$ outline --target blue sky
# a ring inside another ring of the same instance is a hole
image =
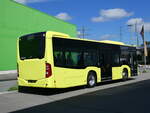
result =
[[[63,20],[71,23],[77,25],[78,28],[81,28],[83,26],[87,29],[86,33],[89,34],[86,38],[97,40],[108,40],[121,41],[130,44],[136,44],[136,40],[135,25],[137,26],[137,30],[139,33],[143,24],[145,27],[145,37],[147,41],[149,41],[150,35],[150,14],[149,16],[150,5],[149,7],[150,1],[148,0],[15,0],[30,7],[37,9],[50,15],[55,16]],[[141,37],[138,32],[138,36],[141,43],[142,42]],[[133,25],[129,27],[128,24]],[[121,39],[120,36],[120,30],[121,32]]]

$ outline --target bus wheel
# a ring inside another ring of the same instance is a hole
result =
[[[123,80],[127,80],[128,78],[128,73],[127,69],[124,69],[122,73],[122,76]]]
[[[90,88],[95,86],[97,81],[96,78],[96,74],[93,72],[89,72],[87,79],[87,86]]]

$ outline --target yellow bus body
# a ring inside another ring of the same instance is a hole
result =
[[[42,59],[37,59],[21,60],[19,54],[19,38],[17,41],[17,54],[18,72],[19,76],[18,77],[18,85],[21,86],[32,87],[51,88],[65,88],[83,85],[86,85],[87,83],[87,76],[89,72],[89,71],[93,70],[92,71],[96,72],[97,77],[97,81],[98,83],[101,82],[101,69],[98,67],[89,66],[84,69],[75,69],[59,67],[55,67],[54,64],[53,52],[52,41],[52,37],[57,37],[70,38],[70,36],[62,33],[47,31],[46,34],[45,43],[46,41],[45,48],[45,57]],[[131,72],[130,67],[126,65],[122,65],[121,67],[112,67],[112,80],[122,79],[122,75],[123,69],[127,68],[129,75],[128,74],[129,78],[131,76]],[[45,64],[46,62],[50,64],[51,64],[52,72],[52,76],[48,78],[45,78]],[[83,40],[84,39],[74,39],[75,40]],[[88,41],[90,41],[85,39],[84,40]],[[94,42],[98,42],[100,41],[96,41]]]

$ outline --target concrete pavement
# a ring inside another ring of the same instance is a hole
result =
[[[8,89],[12,87],[17,86],[17,81],[15,80],[10,80],[8,81],[0,81],[0,92],[8,91]]]
[[[6,113],[14,111],[16,111],[27,108],[31,107],[48,103],[51,103],[60,100],[64,99],[81,95],[88,93],[89,93],[102,90],[104,89],[117,88],[118,86],[122,86],[132,84],[143,81],[148,80],[150,79],[150,73],[144,73],[144,74],[134,77],[133,78],[133,79],[123,82],[118,82],[106,84],[101,84],[93,88],[81,88],[74,90],[72,90],[65,92],[59,94],[55,93],[48,95],[41,95],[35,94],[21,93],[15,92],[7,94],[1,94],[0,97],[0,112],[2,113]]]
[[[17,76],[17,70],[10,70],[8,71],[0,71],[0,81],[14,80],[16,80]]]
[[[70,113],[150,113],[149,103],[150,99],[149,97],[150,93],[150,80],[144,80],[146,81],[137,82],[137,83],[120,86],[103,90],[99,90],[94,92],[88,93],[78,96],[65,99],[54,102],[51,103],[51,102],[44,104],[28,108],[20,110],[17,110],[10,113],[67,113],[65,112]]]

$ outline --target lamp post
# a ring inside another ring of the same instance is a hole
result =
[[[135,33],[137,41],[137,47],[139,47],[139,41],[137,28],[137,22],[136,20],[135,27]]]
[[[133,25],[132,24],[128,24],[130,25],[126,25],[129,27],[130,37],[130,38],[129,42],[130,41],[130,42],[130,45],[132,41],[131,42],[130,40],[131,40],[132,40],[132,30]]]

